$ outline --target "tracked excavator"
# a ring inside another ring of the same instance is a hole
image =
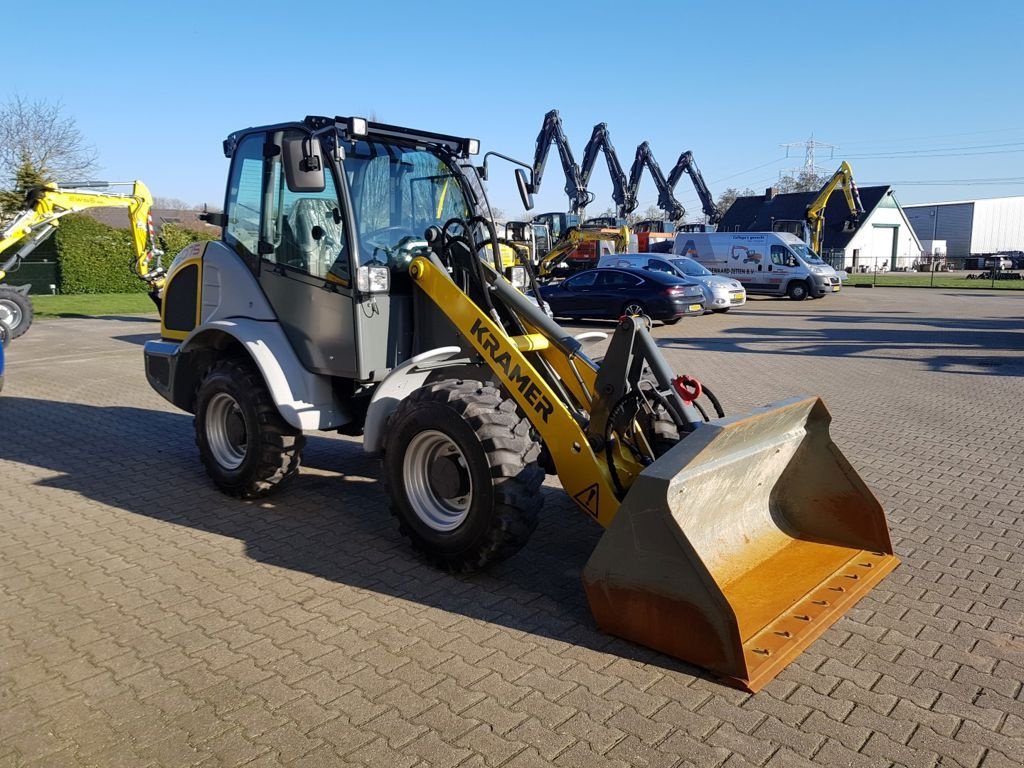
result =
[[[275,492],[298,473],[306,433],[324,430],[361,435],[365,450],[381,457],[383,482],[400,530],[431,563],[450,572],[474,571],[516,554],[537,526],[544,472],[554,473],[581,513],[606,529],[581,576],[595,620],[604,630],[706,668],[725,681],[753,692],[770,680],[896,565],[882,508],[829,436],[830,413],[818,397],[795,398],[727,418],[719,402],[695,376],[673,373],[640,317],[619,321],[600,361],[585,351],[595,332],[574,337],[502,277],[498,239],[473,157],[480,145],[475,139],[377,123],[354,117],[308,117],[300,121],[243,129],[223,143],[230,164],[224,213],[210,215],[224,227],[223,240],[192,244],[174,258],[167,272],[159,339],[145,344],[145,370],[153,389],[194,416],[198,452],[213,483],[227,494],[247,498]],[[439,206],[440,181],[448,181],[445,201]]]
[[[822,254],[824,235],[824,212],[833,193],[838,189],[842,189],[849,213],[843,225],[844,231],[851,231],[856,228],[864,211],[853,175],[852,169],[848,162],[843,161],[831,178],[825,183],[814,199],[806,208],[805,219],[799,220],[789,220],[781,219],[773,222],[773,231],[788,232],[796,235],[805,241],[815,253]]]
[[[0,320],[8,325],[12,338],[20,336],[29,329],[33,316],[31,303],[28,297],[28,285],[16,287],[3,282],[31,252],[55,232],[63,216],[93,208],[112,207],[126,208],[130,219],[134,255],[130,265],[131,270],[150,287],[149,294],[159,309],[164,270],[160,264],[161,251],[157,248],[151,215],[153,200],[151,193],[143,182],[137,180],[128,183],[90,182],[70,187],[48,186],[38,187],[28,191],[24,207],[0,233]],[[104,188],[131,185],[131,192],[123,194],[97,191]],[[16,247],[8,257],[5,252]]]

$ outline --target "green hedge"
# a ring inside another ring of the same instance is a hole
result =
[[[63,218],[56,234],[56,243],[60,293],[67,294],[146,292],[147,284],[138,278],[133,271],[134,257],[130,231],[114,228],[83,215],[70,215]],[[161,229],[160,246],[164,251],[163,264],[168,265],[173,256],[191,242],[209,239],[216,236],[198,232],[175,224],[167,224]]]

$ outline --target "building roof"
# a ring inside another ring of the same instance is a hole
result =
[[[718,225],[718,231],[773,231],[773,222],[779,220],[804,220],[807,206],[819,195],[817,191],[778,194],[768,200],[765,195],[738,197],[727,211]],[[854,228],[844,232],[844,225],[849,216],[849,210],[843,193],[839,189],[831,196],[824,212],[823,250],[845,248],[871,213],[892,189],[887,185],[858,188],[865,213],[861,215],[859,224]]]
[[[1024,195],[1015,195],[1011,196],[1000,196],[984,198],[977,198],[962,200],[902,204],[902,208],[916,208],[968,204],[980,202],[988,202],[1000,200],[1014,200],[1012,201],[1024,200]]]
[[[159,209],[154,207],[151,212],[155,229],[159,232],[164,225],[169,223],[200,231],[214,231],[220,229],[202,221],[198,217],[202,212],[198,210]],[[82,213],[102,223],[115,228],[128,229],[130,224],[128,213],[125,208],[91,208]]]

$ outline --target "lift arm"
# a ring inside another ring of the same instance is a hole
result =
[[[816,198],[807,206],[806,217],[811,235],[811,247],[816,253],[820,253],[823,241],[824,227],[824,211],[831,196],[837,187],[842,188],[850,213],[850,222],[857,222],[864,211],[853,176],[852,167],[844,160],[833,176],[823,187]]]
[[[674,190],[684,172],[689,176],[702,205],[702,209],[710,224],[716,224],[722,219],[722,213],[714,200],[694,159],[691,151],[686,150],[679,158],[675,166],[670,173],[667,181],[669,188]]]
[[[53,186],[31,189],[26,197],[26,206],[0,234],[0,255],[17,244],[21,246],[0,263],[0,280],[55,231],[62,216],[92,208],[105,207],[127,208],[130,220],[134,256],[132,268],[136,275],[150,284],[152,293],[157,294],[162,287],[165,269],[158,263],[162,252],[157,249],[151,215],[153,200],[151,193],[143,182],[135,180],[130,194],[103,193],[84,189],[63,189]]]

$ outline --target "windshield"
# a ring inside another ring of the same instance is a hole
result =
[[[801,243],[799,244],[788,244],[790,248],[794,251],[799,258],[809,264],[819,265],[824,264],[823,260],[812,250],[805,244]]]
[[[468,218],[469,210],[458,178],[444,159],[431,151],[375,142],[359,141],[348,144],[344,163],[360,245],[360,260],[362,264],[385,264],[398,268],[406,267],[417,250],[425,247],[424,233],[429,226],[443,226],[445,222],[455,217]]]
[[[686,275],[696,277],[702,277],[713,276],[712,272],[695,261],[687,258],[673,259],[672,263]]]

